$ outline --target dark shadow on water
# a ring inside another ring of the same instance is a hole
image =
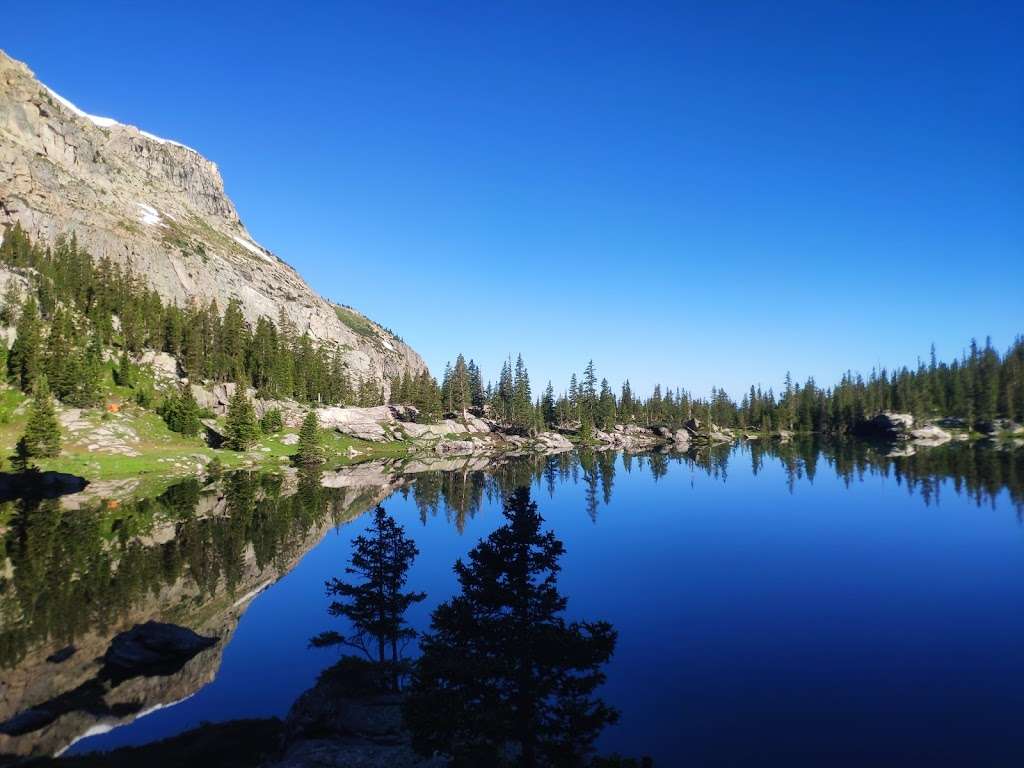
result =
[[[46,499],[53,499],[80,492],[87,487],[88,481],[81,477],[72,474],[49,471],[28,470],[15,473],[6,472],[0,473],[0,504],[25,498]]]

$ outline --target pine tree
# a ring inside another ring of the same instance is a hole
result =
[[[450,398],[450,409],[464,416],[471,404],[470,389],[470,374],[464,357],[461,353],[457,356],[455,365],[451,372],[451,377],[449,382]]]
[[[186,436],[196,436],[202,427],[199,408],[189,384],[183,384],[177,391],[163,401],[160,408],[159,412],[170,430]]]
[[[607,379],[602,379],[597,409],[597,423],[600,428],[604,430],[612,428],[616,421],[616,406],[615,399]]]
[[[60,425],[56,415],[53,401],[45,375],[40,375],[37,379],[25,432],[20,439],[17,446],[17,454],[22,463],[33,458],[51,458],[59,455],[61,442]]]
[[[300,429],[296,452],[292,458],[294,463],[302,465],[313,465],[323,463],[325,459],[323,450],[320,443],[319,428],[319,422],[315,408],[310,408],[305,417]]]
[[[410,606],[425,599],[425,593],[404,591],[410,566],[418,554],[417,546],[400,525],[379,505],[375,508],[373,521],[365,533],[352,539],[352,553],[346,573],[361,578],[360,583],[350,583],[334,577],[326,583],[328,594],[340,598],[332,603],[328,610],[332,616],[343,616],[351,622],[355,633],[347,637],[334,631],[323,632],[310,640],[313,647],[323,647],[342,644],[361,650],[369,659],[384,667],[390,663],[392,687],[398,690],[400,677],[399,663],[402,645],[417,634],[408,626],[404,615]]]
[[[549,427],[554,426],[557,421],[556,408],[553,384],[549,381],[542,397],[539,409],[544,426]]]
[[[512,388],[512,395],[509,421],[515,426],[521,428],[529,427],[532,422],[532,396],[528,373],[521,355],[517,356]]]
[[[8,278],[0,303],[0,325],[10,326],[15,324],[19,315],[22,301],[17,279]]]
[[[8,358],[8,371],[16,386],[26,393],[33,391],[37,378],[42,372],[41,347],[41,323],[37,304],[35,298],[29,296],[22,306],[16,328],[16,338]]]
[[[442,410],[441,393],[436,381],[424,370],[417,377],[415,384],[415,390],[414,405],[417,410],[417,422],[422,423],[436,423],[441,417]]]
[[[249,399],[244,387],[237,385],[229,403],[225,426],[225,446],[233,450],[240,451],[248,450],[256,441],[259,435],[259,429],[252,403]]]
[[[581,410],[581,419],[585,413],[588,421],[592,424],[596,423],[597,413],[597,382],[595,368],[593,360],[590,360],[585,368],[580,385],[579,395]]]
[[[601,667],[612,657],[617,633],[608,622],[567,622],[563,616],[567,600],[556,590],[563,544],[550,532],[541,533],[542,519],[526,488],[515,491],[504,505],[506,523],[470,551],[467,562],[457,561],[455,568],[462,592],[433,611],[430,633],[421,639],[422,655],[416,664],[404,708],[405,722],[412,733],[414,749],[425,756],[438,752],[453,759],[453,765],[505,765],[512,754],[518,767],[587,765],[594,741],[605,726],[616,721],[618,713],[593,694],[605,679]]]
[[[470,398],[472,407],[478,409],[482,409],[486,402],[486,398],[481,371],[472,359],[467,366],[469,378]]]
[[[271,408],[264,413],[260,420],[260,427],[263,434],[271,434],[279,432],[284,428],[281,410],[278,408]]]

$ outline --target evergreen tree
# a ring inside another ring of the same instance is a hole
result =
[[[164,400],[160,407],[159,412],[170,430],[186,436],[196,436],[202,427],[200,416],[200,409],[189,384],[183,384],[178,390]]]
[[[615,425],[616,419],[616,406],[615,399],[607,379],[602,379],[597,409],[597,423],[600,428],[604,430],[610,429]]]
[[[549,427],[554,426],[557,422],[556,408],[553,384],[549,381],[542,397],[540,407],[541,418],[544,426]]]
[[[9,278],[5,287],[2,298],[0,298],[0,325],[9,326],[16,324],[19,314],[22,301],[20,292],[17,280]]]
[[[22,306],[16,328],[16,337],[8,358],[8,371],[15,384],[24,392],[32,392],[38,377],[42,372],[41,347],[41,322],[35,297],[29,296]]]
[[[61,442],[60,425],[56,415],[53,401],[45,375],[40,375],[37,379],[27,423],[24,432],[17,445],[17,455],[23,465],[32,458],[51,458],[59,455]]]
[[[346,618],[353,626],[353,633],[347,636],[332,630],[313,637],[310,645],[321,647],[343,644],[360,650],[371,660],[382,666],[389,665],[393,688],[399,689],[400,674],[399,665],[402,646],[417,634],[407,625],[405,614],[410,606],[425,599],[425,593],[405,591],[409,568],[418,554],[417,546],[400,525],[378,505],[374,511],[373,521],[365,533],[353,538],[350,564],[345,570],[347,574],[358,577],[361,581],[354,583],[334,578],[325,583],[328,595],[339,598],[330,605],[328,612],[332,615]]]
[[[284,428],[281,410],[278,408],[271,408],[264,413],[260,420],[260,429],[265,434],[273,434],[279,432]]]
[[[532,422],[532,397],[529,376],[521,355],[517,356],[512,388],[512,393],[508,419],[516,427],[525,428],[530,426]]]
[[[467,367],[469,380],[470,398],[471,406],[477,409],[482,409],[486,402],[486,396],[481,372],[479,368],[471,358]]]
[[[449,384],[450,396],[450,410],[464,416],[471,404],[471,384],[469,372],[464,356],[460,353],[452,370]]]
[[[422,423],[435,423],[441,418],[442,412],[441,393],[436,381],[430,375],[427,371],[422,371],[417,377],[415,384],[415,390],[414,405],[417,410],[417,422]]]
[[[571,419],[576,420],[580,418],[579,407],[579,389],[575,372],[571,374],[567,398]]]
[[[605,678],[600,670],[613,654],[617,634],[608,622],[567,622],[563,616],[567,601],[557,590],[557,578],[564,547],[552,532],[541,533],[542,519],[524,487],[507,499],[504,512],[506,522],[454,566],[462,593],[439,606],[432,615],[431,632],[421,639],[422,657],[417,661],[404,708],[405,720],[412,733],[414,749],[427,756],[436,752],[451,757],[454,765],[583,766],[592,753],[592,746],[603,727],[617,720],[617,712],[593,695]]]
[[[240,451],[248,450],[256,441],[260,433],[253,406],[247,395],[245,388],[238,384],[229,402],[225,426],[225,446],[233,450]]]
[[[323,463],[325,459],[319,436],[319,423],[316,410],[311,407],[305,417],[300,429],[296,452],[292,458],[296,464],[311,465]]]

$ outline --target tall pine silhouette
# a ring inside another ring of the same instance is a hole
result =
[[[462,592],[433,611],[430,633],[421,639],[422,656],[416,664],[404,711],[416,750],[424,754],[438,752],[452,758],[454,765],[583,766],[590,757],[593,743],[602,729],[617,719],[617,712],[593,694],[606,678],[600,669],[613,654],[617,634],[608,622],[568,622],[562,617],[567,601],[556,588],[564,547],[552,532],[540,532],[543,521],[525,488],[508,497],[503,514],[507,521],[454,566]]]

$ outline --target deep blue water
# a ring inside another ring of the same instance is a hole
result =
[[[578,467],[532,485],[542,516],[567,547],[559,584],[572,618],[607,619],[620,635],[601,696],[621,710],[621,721],[602,734],[599,750],[654,756],[656,765],[1022,765],[1024,757],[1024,530],[1005,480],[986,481],[975,468],[958,474],[921,471],[914,489],[896,476],[901,464],[882,462],[842,477],[820,458],[809,481],[803,461],[766,457],[755,475],[748,447],[738,447],[723,470],[710,472],[689,461],[669,461],[657,479],[645,460],[614,458],[614,473]],[[209,721],[285,714],[290,704],[338,654],[306,647],[311,635],[339,625],[327,615],[323,581],[343,573],[352,538],[364,528],[366,515],[329,533],[292,571],[250,603],[227,647],[218,677],[190,699],[73,746],[72,753],[152,741]],[[456,590],[452,563],[502,522],[497,492],[458,527],[444,502],[422,517],[413,495],[394,494],[384,505],[415,538],[421,550],[408,582],[430,596],[410,613],[413,626],[426,629],[430,610]]]

